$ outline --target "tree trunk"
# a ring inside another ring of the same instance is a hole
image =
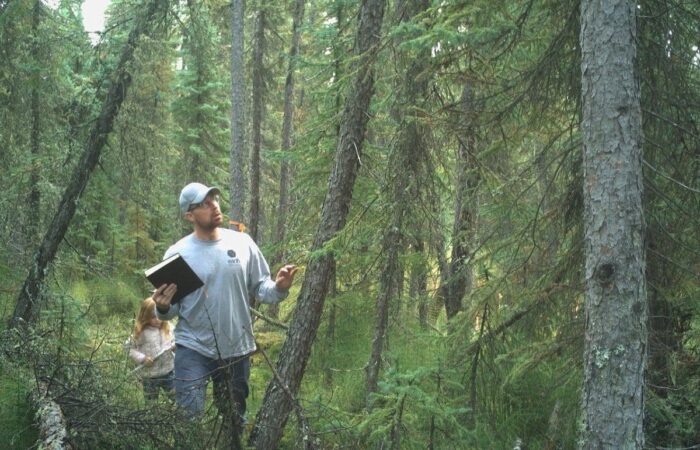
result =
[[[402,247],[402,231],[404,227],[404,220],[409,214],[409,207],[411,203],[409,184],[421,179],[419,167],[425,151],[425,128],[413,114],[414,110],[421,109],[421,103],[427,91],[427,79],[423,74],[427,67],[428,55],[420,55],[417,59],[410,53],[404,52],[398,56],[399,71],[403,74],[400,84],[397,88],[399,102],[393,114],[399,125],[397,144],[392,152],[389,163],[387,186],[390,196],[388,200],[391,206],[390,214],[391,218],[382,239],[382,265],[380,285],[376,303],[376,321],[369,360],[366,369],[366,406],[370,408],[370,397],[377,389],[383,350],[387,334],[389,312],[392,299],[397,298],[402,285],[403,272],[399,264]],[[400,21],[409,21],[416,15],[426,10],[428,2],[414,2],[400,3],[397,7]]]
[[[642,132],[639,84],[635,72],[636,44],[636,2],[620,0],[607,2],[583,0],[581,6],[582,137],[583,141],[584,191],[585,304],[586,317],[582,411],[583,425],[578,447],[586,449],[613,448],[643,448],[644,374],[647,356],[647,310],[645,277],[644,224],[642,205]]]
[[[261,164],[260,157],[262,141],[262,124],[264,101],[264,67],[263,62],[265,47],[265,5],[261,4],[257,13],[254,37],[252,86],[253,92],[252,143],[250,171],[251,175],[250,210],[250,235],[256,242],[260,243],[259,229],[260,219],[260,180]]]
[[[294,72],[296,65],[296,59],[299,51],[300,31],[303,22],[305,2],[304,0],[296,0],[293,19],[292,40],[289,57],[285,86],[283,120],[282,137],[282,152],[287,153],[291,150],[292,142],[294,111]],[[288,158],[284,157],[281,162],[279,187],[279,197],[277,211],[277,219],[275,231],[275,240],[278,250],[274,258],[272,265],[282,264],[286,258],[286,223],[289,206],[290,166]],[[273,304],[268,307],[268,314],[274,318],[278,318],[279,312],[279,304]]]
[[[197,93],[192,109],[193,115],[191,127],[197,133],[192,142],[200,149],[205,149],[207,145],[204,138],[204,132],[211,124],[206,123],[206,118],[202,112],[207,100],[203,94],[208,78],[205,72],[204,46],[208,44],[202,38],[206,21],[201,18],[201,7],[196,0],[187,0],[187,11],[190,17],[190,27],[186,33],[183,47],[190,46],[191,62],[183,58],[183,67],[192,66],[197,75],[194,84]],[[188,151],[186,155],[185,164],[189,180],[207,182],[209,169],[203,162],[202,153],[198,151]]]
[[[292,30],[292,40],[288,58],[289,58],[285,82],[282,136],[282,150],[284,154],[290,151],[292,144],[292,133],[294,114],[294,87],[295,83],[294,74],[297,56],[299,51],[300,31],[304,15],[305,0],[295,0]],[[287,158],[283,158],[281,162],[280,175],[280,185],[275,236],[275,242],[279,249],[274,262],[278,264],[283,262],[286,258],[285,243],[286,220],[289,206],[289,162]]]
[[[415,261],[411,269],[410,280],[410,297],[417,305],[419,323],[422,329],[428,329],[428,295],[427,291],[428,279],[428,267],[426,262],[425,247],[424,241],[420,237],[415,240],[413,247],[415,255],[414,259]]]
[[[403,223],[404,208],[396,204],[392,222],[383,238],[382,253],[384,260],[381,273],[380,288],[377,299],[375,314],[376,318],[370,356],[366,369],[366,406],[370,408],[370,397],[372,393],[376,392],[382,358],[383,348],[386,337],[388,325],[389,305],[391,299],[395,297],[396,279],[399,273],[398,262],[401,236],[399,231]],[[400,181],[409,178],[401,176]],[[402,186],[404,183],[399,182]]]
[[[304,371],[319,324],[331,274],[333,254],[322,252],[323,246],[345,226],[352,197],[352,192],[359,166],[368,119],[368,113],[374,87],[374,59],[379,47],[385,0],[364,0],[360,8],[359,23],[355,41],[356,77],[351,91],[348,95],[342,115],[340,134],[336,149],[336,156],[321,214],[321,218],[311,253],[320,255],[309,262],[288,334],[278,359],[277,370],[293,395],[298,393]],[[292,405],[288,395],[275,382],[271,382],[268,386],[251,435],[251,442],[258,450],[267,450],[277,447]]]
[[[28,202],[28,210],[33,212],[28,219],[26,239],[29,243],[37,241],[40,233],[39,228],[41,222],[37,218],[42,216],[37,212],[41,211],[40,202],[41,197],[39,188],[41,167],[40,146],[41,113],[40,108],[40,95],[39,91],[42,59],[40,53],[39,25],[41,20],[42,6],[41,0],[35,0],[32,15],[32,41],[31,50],[34,67],[32,74],[31,99],[30,103],[31,115],[30,138],[31,165],[30,180],[30,192]]]
[[[39,439],[37,443],[37,448],[52,450],[68,450],[73,448],[68,439],[68,435],[65,417],[60,407],[54,400],[50,398],[47,386],[45,382],[39,382],[38,386],[32,393],[30,399],[35,411],[35,420],[39,433]]]
[[[457,165],[457,188],[455,200],[455,217],[453,229],[452,244],[449,273],[446,285],[442,285],[442,293],[448,319],[453,317],[463,309],[463,298],[472,288],[472,266],[470,261],[476,232],[476,218],[477,212],[476,191],[479,181],[474,155],[476,151],[475,121],[476,111],[472,82],[468,81],[464,86],[461,99],[461,114]]]
[[[129,36],[113,75],[109,91],[103,103],[101,111],[90,133],[82,155],[72,175],[48,230],[35,256],[29,273],[19,294],[11,322],[12,326],[17,327],[24,323],[30,324],[35,322],[39,315],[41,304],[40,294],[43,286],[43,282],[48,270],[48,266],[52,261],[74,215],[81,195],[85,188],[92,172],[97,164],[108,137],[131,82],[131,77],[128,69],[138,40],[142,34],[150,33],[153,27],[153,20],[159,10],[164,12],[167,8],[167,2],[163,0],[153,0],[144,15],[139,18]]]
[[[231,6],[232,10],[231,28],[232,32],[231,59],[231,132],[230,167],[231,178],[229,187],[230,199],[230,218],[241,223],[245,223],[245,200],[246,196],[245,157],[245,81],[244,58],[244,19],[245,7],[244,0],[232,0]]]

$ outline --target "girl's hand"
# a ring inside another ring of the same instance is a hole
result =
[[[143,364],[145,367],[149,367],[153,365],[154,361],[153,358],[147,356],[144,360],[143,363]]]

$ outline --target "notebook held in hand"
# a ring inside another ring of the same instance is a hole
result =
[[[176,283],[177,290],[172,299],[171,304],[177,303],[185,296],[203,286],[203,282],[181,256],[178,252],[145,271],[145,276],[156,289],[164,284]]]

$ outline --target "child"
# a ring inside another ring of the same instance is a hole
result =
[[[168,395],[174,394],[174,357],[173,352],[175,346],[169,322],[159,320],[155,314],[155,301],[149,296],[143,302],[138,315],[133,333],[128,342],[128,351],[130,358],[140,365],[136,371],[142,380],[145,400],[158,400],[159,390],[163,389]]]

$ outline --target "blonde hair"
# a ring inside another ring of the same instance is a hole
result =
[[[148,297],[143,301],[137,317],[134,328],[133,337],[137,339],[141,334],[144,328],[149,325],[151,319],[154,317],[155,313],[156,304],[152,297]],[[170,323],[169,321],[161,321],[160,330],[163,335],[168,336],[171,334]]]

